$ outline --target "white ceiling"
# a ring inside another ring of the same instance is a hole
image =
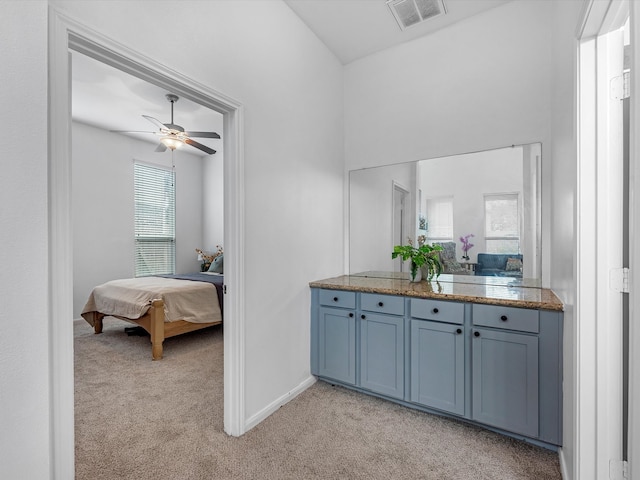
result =
[[[439,29],[505,3],[512,0],[444,0],[447,14],[436,17],[402,31],[384,0],[283,0],[344,64],[393,46],[430,34]],[[141,115],[153,116],[162,123],[170,123],[170,104],[164,96],[169,92],[79,53],[72,52],[72,115],[75,120],[108,130],[119,130],[153,132],[158,129]],[[221,114],[182,98],[174,105],[174,122],[189,131],[215,131],[222,136],[223,119]],[[222,139],[195,139],[217,151],[222,147]],[[154,144],[158,144],[158,137],[151,134],[138,134],[133,136]],[[207,155],[193,147],[185,146],[185,151],[198,155]]]
[[[146,115],[156,118],[162,123],[171,123],[171,103],[164,97],[168,92],[154,85],[79,53],[72,52],[72,116],[75,120],[107,130],[124,130],[128,131],[157,132],[158,128],[141,116]],[[181,97],[174,105],[174,123],[180,125],[187,131],[214,131],[222,135],[223,118],[221,114]],[[193,139],[215,150],[220,150],[222,146],[222,139],[195,138]],[[158,145],[159,136],[143,133],[130,136]],[[186,145],[180,148],[191,154],[207,156],[204,152]]]
[[[337,57],[345,64],[382,50],[432,33],[447,26],[501,5],[512,0],[444,0],[447,13],[410,27],[403,31],[398,25],[385,0],[284,0],[289,6]]]

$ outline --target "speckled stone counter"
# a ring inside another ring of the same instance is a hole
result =
[[[396,295],[410,297],[447,299],[456,301],[556,311],[563,311],[563,304],[551,290],[528,286],[526,281],[515,281],[511,282],[491,277],[478,277],[447,275],[442,275],[438,280],[426,281],[415,283],[409,282],[407,278],[402,278],[403,274],[391,275],[387,277],[359,275],[347,275],[311,282],[309,287],[328,289]]]

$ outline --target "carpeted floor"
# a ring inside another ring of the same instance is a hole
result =
[[[401,479],[540,480],[562,479],[556,453],[462,423],[415,411],[378,399],[318,382],[242,437],[229,437],[223,431],[223,354],[222,329],[217,327],[165,340],[165,358],[158,362],[151,362],[149,337],[128,337],[122,329],[129,324],[106,318],[104,333],[97,336],[83,320],[75,322],[75,356],[76,480],[87,480],[296,479]]]

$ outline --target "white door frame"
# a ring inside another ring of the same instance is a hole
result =
[[[103,62],[139,77],[223,114],[224,120],[224,214],[225,286],[229,295],[224,296],[225,317],[233,321],[225,322],[224,345],[224,429],[227,434],[238,436],[245,432],[244,337],[244,218],[244,195],[243,107],[239,102],[192,80],[165,66],[87,28],[49,7],[49,113],[48,124],[49,146],[49,310],[50,386],[52,479],[66,480],[74,477],[74,403],[72,281],[71,156],[71,99],[70,48],[87,54]]]
[[[623,50],[620,33],[607,34],[623,25],[629,6],[622,0],[597,1],[588,0],[585,5],[577,37],[579,42],[578,67],[578,147],[576,225],[577,239],[575,337],[567,340],[574,342],[573,379],[574,432],[565,432],[572,435],[574,451],[573,478],[583,480],[609,479],[612,465],[622,461],[623,416],[622,347],[622,294],[613,290],[610,284],[610,271],[622,267],[621,243],[622,225],[621,207],[622,187],[622,107],[610,99],[610,76],[618,69],[622,75],[622,56],[617,60],[610,54],[616,49]]]
[[[412,239],[414,234],[408,235],[411,231],[407,223],[409,218],[413,218],[411,215],[411,211],[408,211],[410,203],[410,190],[406,187],[395,180],[392,180],[392,190],[391,197],[392,201],[391,216],[392,214],[391,222],[392,230],[390,251],[393,251],[395,245],[398,245],[398,241],[396,225],[396,214],[398,206],[396,200],[396,192],[399,192],[402,196],[401,204],[402,208],[400,234],[400,245],[405,243],[404,237],[409,235]],[[404,271],[404,263],[401,258],[398,258],[400,269],[399,271]]]
[[[596,279],[597,286],[596,341],[597,368],[596,373],[596,402],[597,406],[596,437],[597,465],[596,478],[608,478],[612,462],[621,462],[623,457],[623,301],[623,292],[614,288],[615,275],[621,273],[623,265],[622,251],[624,226],[623,211],[623,117],[622,99],[611,99],[611,78],[618,76],[622,86],[623,56],[623,33],[618,29],[598,36],[596,42],[598,89],[596,184],[597,188]]]
[[[630,216],[629,234],[630,238],[629,247],[630,288],[629,299],[629,349],[628,370],[629,380],[628,403],[628,449],[629,479],[640,479],[640,443],[640,408],[637,403],[640,399],[640,324],[640,296],[635,287],[638,283],[635,272],[640,272],[640,199],[640,183],[636,181],[640,176],[640,138],[638,134],[640,127],[640,8],[635,0],[630,2],[631,65],[632,71],[631,75],[630,122],[630,170],[629,174]]]

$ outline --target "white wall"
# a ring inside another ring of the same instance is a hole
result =
[[[345,66],[345,159],[348,170],[485,150],[519,144],[542,142],[543,203],[543,236],[548,237],[550,229],[549,207],[550,203],[549,172],[551,168],[550,140],[551,46],[550,15],[553,2],[518,0],[493,9],[430,35],[366,57]],[[543,265],[549,258],[549,242],[543,237]],[[543,285],[548,285],[548,277],[543,267]]]
[[[69,17],[106,36],[242,103],[245,108],[244,148],[245,156],[245,233],[244,270],[245,340],[245,413],[248,424],[259,418],[271,405],[309,379],[309,281],[334,275],[343,270],[343,83],[342,66],[320,41],[281,0],[261,1],[184,1],[171,10],[169,22],[165,9],[151,8],[148,2],[138,1],[51,2]]]
[[[217,244],[224,247],[224,193],[223,160],[224,156],[222,144],[215,155],[205,158],[203,165],[202,186],[203,202],[202,217],[203,236],[201,248],[208,252],[215,252]],[[225,133],[220,131],[221,136]]]
[[[542,141],[544,146],[549,140],[550,49],[549,2],[518,0],[463,21],[430,35],[366,57],[345,66],[345,106],[346,160],[348,169],[423,159]]]
[[[119,134],[115,134],[83,123],[72,122],[72,178],[74,277],[74,318],[78,318],[92,288],[109,280],[134,277],[134,225],[133,160],[168,168],[172,166],[171,152],[155,153],[153,144]],[[180,149],[174,152],[176,181],[176,273],[198,272],[200,268],[195,248],[203,248],[203,222],[211,223],[211,228],[222,230],[222,216],[203,216],[203,163],[216,161],[218,154],[205,158]]]
[[[551,234],[551,286],[564,304],[563,399],[563,444],[561,457],[567,480],[578,480],[575,471],[580,460],[577,456],[578,438],[576,434],[578,427],[577,411],[578,397],[575,387],[577,366],[575,362],[576,354],[579,348],[575,325],[578,320],[575,315],[576,289],[575,274],[576,270],[575,255],[578,243],[576,225],[577,167],[576,98],[577,44],[575,34],[583,2],[554,2],[552,22],[552,38],[554,47],[551,54],[553,90],[551,99],[552,107],[551,123],[553,134],[551,146],[551,155],[554,161],[548,165],[551,176]],[[588,462],[594,459],[583,458]]]
[[[48,319],[48,286],[47,133],[47,7],[45,2],[22,2],[0,1],[0,44],[1,116],[4,133],[2,171],[0,175],[0,243],[0,288],[0,404],[0,467],[2,478],[48,478],[51,466],[50,449],[49,374]]]

